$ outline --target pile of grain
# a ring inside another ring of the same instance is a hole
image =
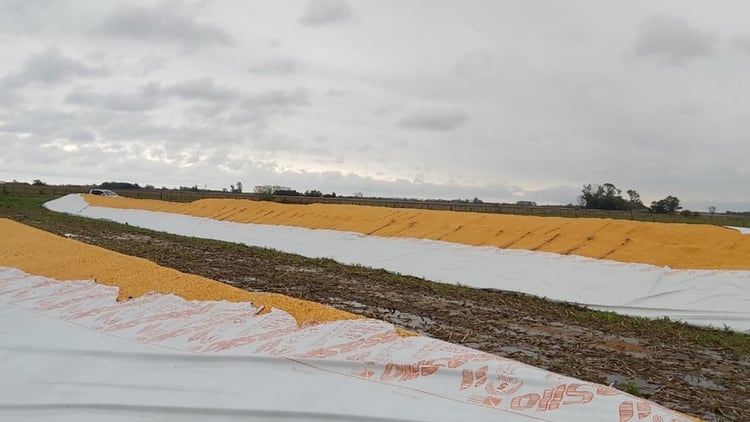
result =
[[[244,223],[270,224],[356,232],[369,235],[431,239],[467,244],[568,254],[633,263],[643,263],[680,269],[731,269],[750,270],[750,237],[731,229],[711,225],[653,223],[609,219],[544,217],[404,209],[363,206],[318,204],[302,205],[231,199],[208,199],[185,203],[85,195],[86,201],[92,205],[105,207],[139,209],[183,214]]]
[[[250,302],[256,307],[264,307],[263,311],[267,312],[274,308],[281,309],[292,315],[300,324],[306,322],[322,322],[361,317],[331,307],[278,294],[249,292],[206,278],[159,266],[151,261],[118,253],[70,239],[61,237],[6,219],[0,219],[0,265],[17,268],[27,273],[63,280],[94,280],[99,283],[119,287],[118,300],[133,298],[152,292],[177,295],[188,300],[205,300],[241,302]]]

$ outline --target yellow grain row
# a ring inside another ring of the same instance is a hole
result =
[[[360,318],[359,316],[316,303],[293,298],[279,294],[249,292],[206,278],[163,267],[145,259],[125,255],[70,239],[64,238],[6,219],[0,219],[0,266],[14,267],[30,274],[40,275],[61,280],[85,280],[92,279],[99,283],[119,287],[118,300],[133,298],[152,292],[177,295],[189,300],[207,300],[239,302],[250,302],[257,307],[264,306],[264,312],[277,308],[289,313],[300,323],[309,321],[318,322]]]
[[[644,263],[681,269],[750,269],[750,237],[731,229],[709,225],[652,223],[610,219],[543,217],[405,209],[362,206],[318,204],[302,205],[231,199],[208,199],[187,203],[105,197],[86,195],[85,199],[92,205],[116,208],[129,208],[176,213],[236,222],[295,226],[309,228],[348,231],[377,236],[419,238],[448,241],[472,245],[488,245],[503,248],[552,252],[625,262]]]

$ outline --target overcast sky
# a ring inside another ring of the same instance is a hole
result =
[[[97,183],[113,180],[172,187],[197,185],[220,189],[241,180],[246,190],[261,184],[285,185],[300,190],[417,198],[479,198],[489,201],[533,200],[542,203],[574,203],[583,183],[610,183],[640,192],[645,203],[674,194],[689,209],[750,210],[750,3],[746,1],[632,1],[452,0],[172,1],[152,2],[0,0],[0,181],[42,179],[49,183]]]

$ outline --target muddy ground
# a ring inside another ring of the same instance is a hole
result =
[[[326,304],[369,317],[378,318],[419,333],[503,356],[584,380],[610,385],[677,410],[713,421],[750,421],[750,336],[721,330],[702,329],[664,320],[653,321],[588,310],[574,305],[557,303],[513,293],[482,290],[444,284],[362,267],[341,265],[329,260],[313,259],[234,244],[169,235],[116,224],[54,214],[44,210],[18,210],[0,207],[0,215],[58,234],[127,254],[146,258],[164,266],[218,280],[247,290],[280,293]]]

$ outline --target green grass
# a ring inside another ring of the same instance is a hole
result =
[[[621,384],[620,387],[623,391],[627,393],[638,397],[642,397],[643,395],[640,389],[640,387],[633,382],[632,381],[628,381]]]

